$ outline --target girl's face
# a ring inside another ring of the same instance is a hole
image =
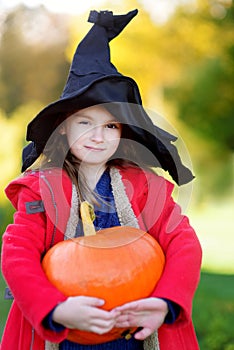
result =
[[[93,106],[78,111],[65,120],[64,124],[60,131],[61,134],[66,134],[71,153],[87,166],[88,165],[105,165],[106,163],[115,152],[117,149],[120,141],[121,133],[121,124],[116,121],[116,120],[107,110],[100,106]]]

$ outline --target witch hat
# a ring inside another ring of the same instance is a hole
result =
[[[23,153],[23,162],[22,171],[26,170],[38,157],[42,153],[46,143],[58,124],[76,111],[90,106],[104,103],[108,105],[111,113],[118,115],[119,121],[128,125],[132,135],[132,139],[147,147],[154,156],[149,162],[151,166],[158,166],[169,172],[173,179],[180,185],[188,182],[192,180],[193,176],[190,170],[182,164],[176,148],[171,142],[174,142],[177,138],[154,125],[142,106],[141,96],[137,84],[132,78],[125,76],[118,72],[115,66],[111,63],[109,42],[118,35],[139,11],[135,10],[123,15],[115,15],[110,11],[91,11],[88,21],[94,24],[91,29],[85,37],[79,44],[75,53],[64,89],[60,99],[50,104],[41,111],[29,124],[27,130],[27,141],[33,141],[26,148]]]

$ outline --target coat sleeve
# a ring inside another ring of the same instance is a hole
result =
[[[64,301],[67,298],[60,292],[49,282],[44,273],[41,266],[41,262],[42,254],[45,248],[46,217],[44,212],[28,214],[24,203],[37,201],[41,199],[32,186],[31,187],[25,186],[21,186],[17,191],[17,202],[14,198],[14,204],[16,208],[13,224],[8,226],[3,236],[2,255],[2,269],[3,275],[8,285],[11,290],[15,300],[22,313],[39,335],[44,339],[58,342],[66,338],[68,330],[65,330],[57,334],[43,327],[43,320],[48,313],[59,303]]]
[[[147,182],[138,199],[141,204],[140,213],[141,211],[142,224],[148,231],[160,244],[164,252],[166,260],[164,271],[155,289],[152,294],[152,296],[163,298],[173,301],[180,306],[181,311],[175,325],[182,322],[188,323],[191,319],[192,305],[193,297],[199,282],[200,277],[201,259],[202,254],[200,244],[195,232],[191,226],[187,217],[181,214],[181,210],[178,204],[175,203],[171,195],[173,185],[162,178],[153,175],[149,177]]]

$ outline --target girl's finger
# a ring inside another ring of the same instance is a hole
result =
[[[142,340],[146,339],[148,337],[152,334],[152,330],[148,328],[144,328],[139,331],[134,334],[135,339]]]
[[[115,324],[116,327],[119,328],[125,328],[130,327],[130,325],[128,321],[120,321],[122,322],[117,321]]]
[[[115,326],[115,321],[108,321],[110,322],[101,320],[96,320],[94,321],[93,321],[91,326],[92,328],[95,327],[105,330],[106,329],[113,328],[114,324]]]
[[[127,311],[136,310],[138,307],[138,303],[136,302],[129,302],[131,303],[127,303],[121,306],[115,308],[115,310],[122,312]]]
[[[94,308],[92,314],[92,319],[102,320],[106,320],[106,321],[110,320],[114,320],[114,321],[119,317],[120,313],[121,312],[115,311],[108,311],[97,308]]]
[[[88,305],[90,306],[94,306],[99,307],[104,305],[105,304],[105,300],[99,298],[91,297],[82,297],[80,298],[84,298],[84,302]]]
[[[106,324],[100,323],[102,324],[96,324],[95,326],[95,324],[90,327],[90,331],[98,334],[103,334],[108,332],[115,326],[115,322],[111,322],[111,323],[104,325]]]

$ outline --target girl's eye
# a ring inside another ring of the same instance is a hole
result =
[[[109,123],[105,126],[108,128],[113,129],[118,129],[119,125],[118,127],[118,123]]]
[[[91,123],[89,121],[81,120],[83,121],[79,121],[78,124],[84,125],[88,125]]]

